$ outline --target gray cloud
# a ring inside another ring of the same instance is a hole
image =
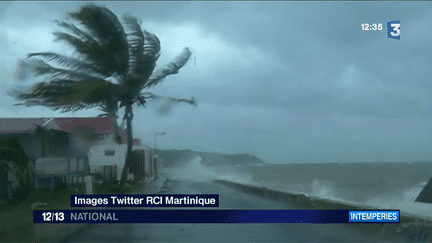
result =
[[[193,50],[193,58],[177,75],[170,77],[150,91],[162,95],[196,97],[199,107],[190,107],[184,104],[168,106],[159,102],[150,103],[146,109],[135,108],[134,134],[151,144],[154,131],[166,131],[168,135],[158,138],[158,146],[165,148],[189,149],[230,153],[252,153],[271,163],[347,161],[431,159],[432,127],[431,40],[432,4],[427,2],[191,2],[102,2],[120,16],[126,12],[142,19],[144,28],[159,36],[162,46],[162,55],[157,65],[162,65],[175,57],[181,51],[183,42]],[[83,3],[73,2],[1,2],[1,82],[0,111],[3,116],[53,116],[59,114],[42,107],[33,108],[13,107],[14,101],[5,95],[5,89],[11,86],[16,60],[28,53],[47,50],[71,54],[69,47],[52,43],[55,19],[64,19],[65,13],[76,9]],[[387,21],[401,20],[401,41],[386,38]],[[361,23],[383,23],[383,31],[361,31]],[[96,109],[64,115],[89,116],[98,114]]]

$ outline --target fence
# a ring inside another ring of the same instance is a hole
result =
[[[34,167],[34,183],[36,188],[39,188],[52,190],[56,188],[60,188],[65,187],[69,188],[72,184],[84,182],[84,177],[88,175],[88,165],[84,159],[80,158],[66,158],[40,158],[36,159]]]

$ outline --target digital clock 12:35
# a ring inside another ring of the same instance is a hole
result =
[[[370,24],[366,23],[362,23],[361,26],[363,31],[376,30],[382,30],[383,26],[382,27],[382,23],[376,24],[377,23]]]

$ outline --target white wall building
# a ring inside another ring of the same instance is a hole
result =
[[[106,175],[109,171],[113,170],[112,175],[114,180],[120,181],[122,171],[124,167],[127,151],[127,144],[118,144],[113,142],[112,136],[108,136],[106,139],[102,140],[91,146],[88,155],[89,158],[90,172],[92,174]],[[148,165],[147,160],[151,160],[151,157],[148,156],[151,152],[151,148],[145,144],[141,144],[135,138],[135,141],[132,150],[142,150],[147,151],[147,155],[143,160],[145,166],[147,169]],[[133,180],[135,175],[129,174],[127,180]]]

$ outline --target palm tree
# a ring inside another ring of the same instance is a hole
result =
[[[160,55],[160,42],[156,35],[143,30],[135,17],[123,15],[123,25],[115,14],[105,7],[90,4],[82,7],[78,12],[68,13],[68,16],[82,25],[81,29],[71,23],[56,21],[58,25],[70,33],[54,32],[57,41],[64,41],[75,49],[76,57],[71,57],[51,52],[32,53],[24,60],[19,61],[22,69],[29,68],[34,76],[45,76],[45,80],[36,83],[25,90],[21,90],[12,94],[16,99],[23,102],[15,105],[33,106],[38,105],[66,112],[98,107],[105,113],[101,115],[117,116],[120,108],[125,106],[125,113],[123,118],[127,126],[127,153],[125,165],[122,172],[120,188],[124,186],[129,165],[133,138],[132,134],[133,104],[144,105],[150,99],[164,98],[151,93],[147,89],[158,84],[168,75],[175,74],[187,63],[192,53],[188,48],[184,48],[181,54],[168,64],[155,70],[156,62]],[[174,102],[186,102],[197,106],[195,99],[164,97]],[[55,62],[57,66],[50,65],[49,62]]]

